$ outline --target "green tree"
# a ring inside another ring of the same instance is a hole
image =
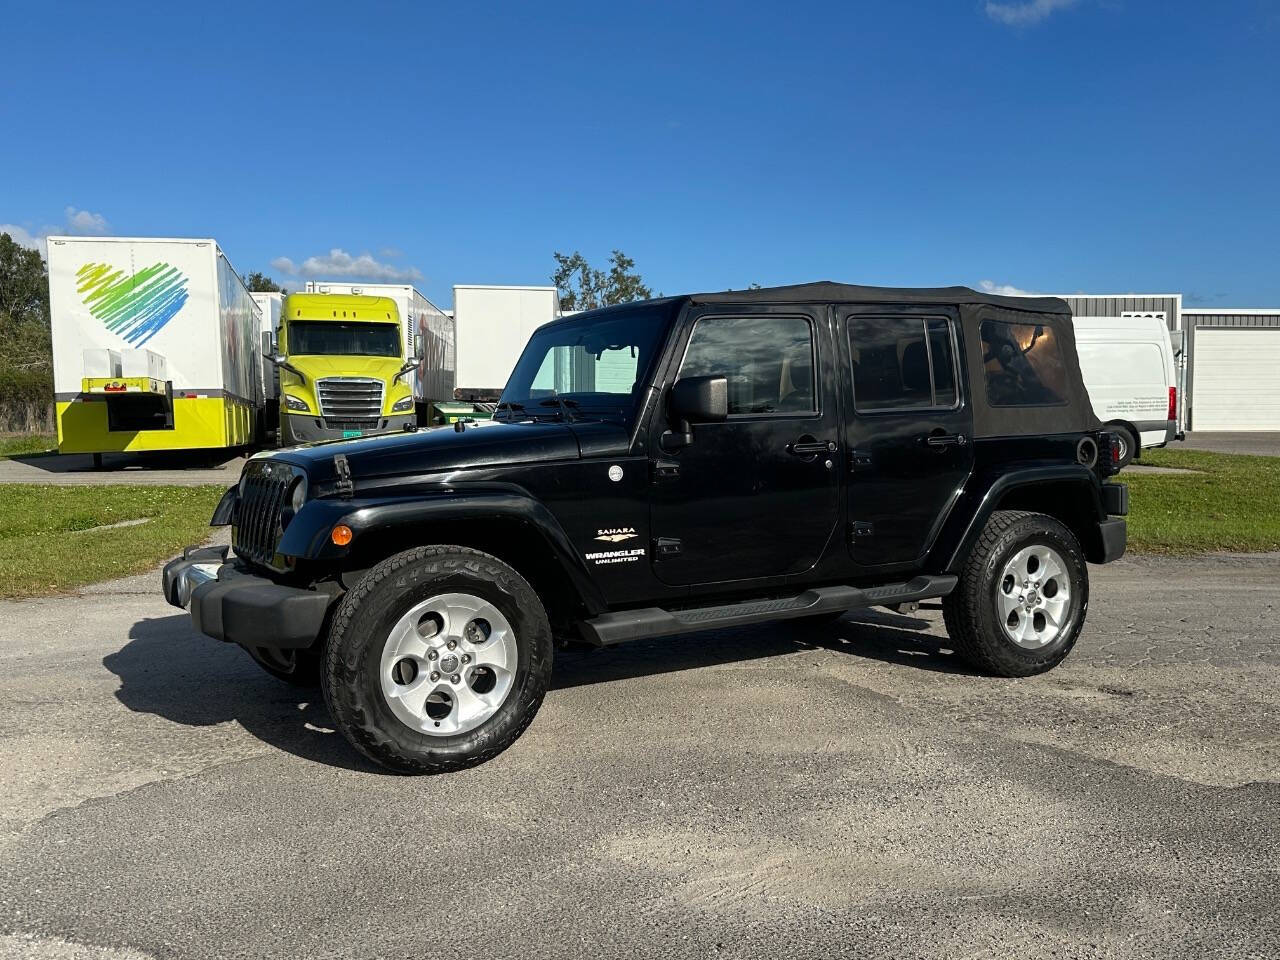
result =
[[[9,234],[0,235],[0,405],[46,403],[52,401],[52,365],[48,285],[45,261],[39,252],[17,244]]]
[[[278,292],[286,295],[288,291],[276,283],[269,277],[260,272],[254,271],[249,274],[244,280],[245,284],[251,292]]]
[[[593,309],[604,306],[651,298],[653,294],[635,268],[634,260],[615,248],[610,256],[610,269],[606,271],[593,267],[579,251],[566,255],[557,251],[553,253],[557,267],[551,278],[559,292],[560,308],[565,311]]]
[[[6,232],[0,235],[0,314],[18,324],[42,324],[47,327],[49,314],[49,298],[47,274],[44,259],[38,251],[21,246]]]

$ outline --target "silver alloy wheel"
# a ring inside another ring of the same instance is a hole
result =
[[[1062,631],[1071,604],[1071,584],[1067,565],[1055,550],[1042,544],[1034,544],[1023,548],[1013,555],[1006,564],[996,585],[995,600],[998,616],[1006,636],[1019,646],[1028,649],[1037,649],[1054,641]]]
[[[1117,444],[1117,451],[1119,462],[1123,463],[1128,460],[1130,455],[1129,446],[1129,435],[1127,430],[1122,429],[1114,434]]]
[[[392,628],[383,647],[379,670],[382,693],[393,714],[410,728],[429,735],[447,736],[467,732],[483,724],[495,714],[511,691],[518,658],[515,632],[501,612],[491,602],[470,594],[450,593],[435,596],[413,606]]]

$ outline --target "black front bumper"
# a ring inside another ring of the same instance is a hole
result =
[[[195,629],[211,637],[249,647],[288,649],[310,648],[321,638],[329,608],[338,595],[279,584],[228,558],[228,547],[213,548],[188,548],[182,557],[169,562],[162,572],[162,587],[167,601],[176,606],[189,608]]]

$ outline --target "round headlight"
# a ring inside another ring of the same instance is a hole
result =
[[[305,503],[306,499],[306,482],[304,478],[299,478],[295,482],[292,488],[291,503],[292,510],[295,514],[301,510]]]

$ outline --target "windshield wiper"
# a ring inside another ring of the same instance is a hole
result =
[[[557,395],[553,395],[539,402],[539,406],[558,406],[565,421],[570,423],[574,422],[575,418],[570,408],[576,408],[580,405],[575,401],[571,399],[564,399]]]
[[[519,414],[529,419],[536,420],[536,416],[525,412],[524,404],[512,402],[504,401],[498,404],[495,409],[494,419],[511,420],[511,416],[503,417],[497,416],[505,411],[509,413],[514,413]]]

